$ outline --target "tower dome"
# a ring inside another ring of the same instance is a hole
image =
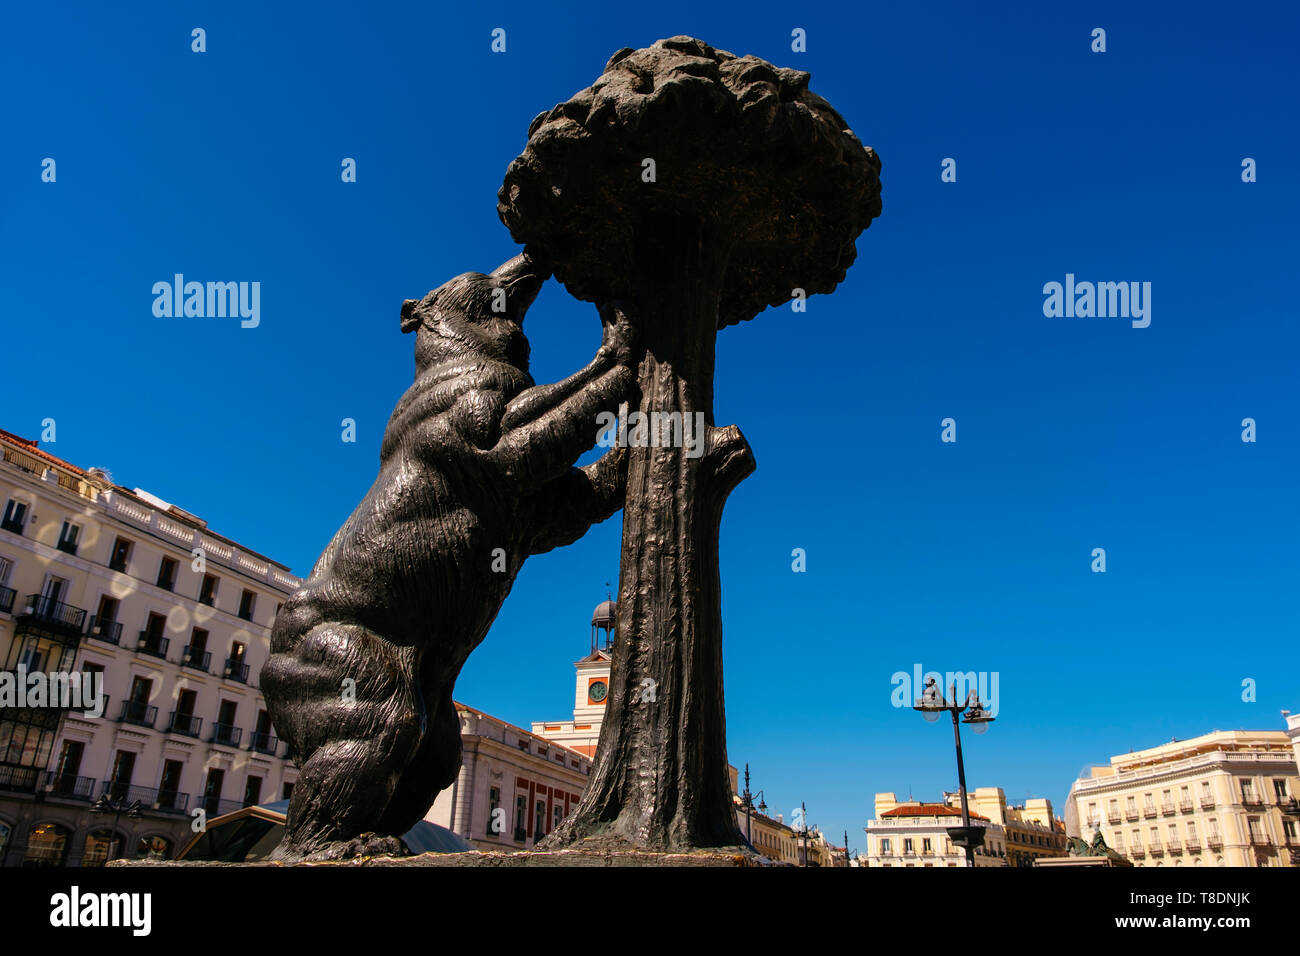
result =
[[[597,606],[593,612],[592,623],[592,627],[612,628],[615,620],[615,615],[616,603],[611,600],[606,600]]]

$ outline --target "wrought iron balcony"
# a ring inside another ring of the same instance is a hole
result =
[[[1190,813],[1194,811],[1194,806],[1193,801],[1189,798],[1180,800],[1179,808],[1182,813]]]
[[[278,739],[268,733],[256,731],[250,734],[250,740],[249,749],[261,753],[274,756],[277,752],[279,743]]]
[[[1167,838],[1165,845],[1171,854],[1182,854],[1182,845],[1179,838],[1173,837]]]
[[[187,667],[207,672],[210,664],[211,652],[186,644],[180,662],[182,667]]]
[[[15,589],[6,587],[0,587],[0,612],[8,613],[12,612],[13,605],[17,593]]]
[[[1153,856],[1164,856],[1164,848],[1162,844],[1158,843],[1152,843],[1148,845],[1148,852]]]
[[[237,682],[247,684],[249,673],[249,664],[242,663],[242,659],[227,658],[224,667],[224,676],[229,679]]]
[[[1200,805],[1202,809],[1213,809],[1216,805],[1214,796],[1202,795],[1199,800]]]
[[[1189,836],[1185,842],[1186,848],[1189,852],[1196,853],[1201,851],[1201,845],[1199,837]]]
[[[1161,806],[1161,811],[1162,815],[1167,816],[1175,815],[1176,811],[1175,804],[1171,801],[1169,802],[1164,802]]]
[[[1113,810],[1108,812],[1108,822],[1111,824],[1118,824],[1121,820],[1121,816],[1118,810]]]
[[[1264,801],[1261,796],[1254,794],[1243,794],[1242,799],[1242,804],[1245,806],[1249,806],[1258,807],[1263,805]]]
[[[39,768],[31,767],[0,764],[0,790],[9,791],[31,793],[35,791],[42,772]]]
[[[122,707],[118,721],[146,727],[153,728],[156,721],[158,710],[157,706],[152,706],[143,701],[126,700],[122,702]]]
[[[119,644],[122,627],[121,623],[111,619],[106,620],[97,616],[91,616],[87,636],[103,642],[115,645]]]
[[[209,821],[214,818],[243,808],[243,804],[239,801],[223,799],[212,797],[202,797],[195,805],[203,808]]]
[[[1143,806],[1143,817],[1147,819],[1154,819],[1157,815],[1157,811],[1155,806],[1152,804]]]
[[[1300,801],[1294,796],[1278,797],[1278,805],[1282,813],[1287,814],[1300,814]]]
[[[27,596],[22,608],[16,616],[16,624],[40,629],[61,637],[79,639],[85,624],[87,613],[84,609],[53,600],[43,595],[33,594]]]
[[[137,652],[147,655],[165,659],[170,642],[168,638],[142,630],[138,634]]]
[[[1141,858],[1146,856],[1145,849],[1140,845],[1135,845],[1130,851],[1130,856]]]
[[[134,786],[124,781],[105,780],[100,794],[129,803],[139,801],[146,809],[159,812],[185,814],[190,795],[176,791]]]
[[[46,795],[69,799],[83,800],[88,802],[94,799],[95,778],[81,776],[53,771],[46,771],[43,776],[43,788]]]
[[[180,713],[172,711],[168,719],[167,732],[179,734],[195,738],[199,737],[201,729],[202,719],[192,714]]]
[[[214,723],[212,735],[210,739],[212,743],[233,747],[238,747],[242,738],[242,728],[234,725],[218,723]]]
[[[1135,807],[1128,807],[1125,812],[1125,819],[1129,821],[1135,821],[1139,819],[1139,813]]]
[[[1212,849],[1221,849],[1223,844],[1221,836],[1217,834],[1212,834],[1206,838],[1206,842],[1207,846]]]

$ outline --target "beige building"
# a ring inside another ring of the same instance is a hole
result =
[[[1064,822],[1055,817],[1050,800],[1043,798],[1028,799],[1022,806],[1008,805],[1003,789],[999,787],[981,787],[968,794],[968,806],[1003,829],[1006,848],[1006,862],[1008,866],[1032,866],[1037,858],[1064,856],[1068,854]],[[945,802],[955,809],[960,810],[960,792],[944,793]]]
[[[0,431],[0,507],[0,685],[14,686],[20,674],[54,675],[60,682],[75,674],[102,681],[102,709],[65,706],[67,701],[0,700],[0,862],[4,865],[92,865],[117,856],[170,855],[189,837],[195,809],[211,817],[247,804],[281,799],[297,777],[270,725],[256,678],[269,652],[269,628],[281,602],[299,583],[287,568],[212,531],[203,520],[142,490],[120,487],[101,469],[83,470],[8,432]],[[90,812],[102,796],[136,806],[138,816]]]
[[[892,792],[875,794],[875,818],[866,826],[867,846],[864,864],[870,867],[965,867],[966,861],[964,849],[953,844],[946,830],[962,825],[961,811],[947,803],[899,802]],[[1007,866],[1006,842],[1003,827],[971,806],[970,812],[971,825],[985,828],[984,845],[975,851],[976,867]]]
[[[457,702],[462,731],[463,761],[456,782],[438,796],[424,819],[453,830],[479,850],[522,850],[531,848],[562,821],[577,803],[589,777],[592,761],[589,756]]]
[[[1292,741],[1284,731],[1218,731],[1198,737],[1113,757],[1109,765],[1094,767],[1070,788],[1080,836],[1087,841],[1099,829],[1108,846],[1140,866],[1300,866],[1300,818],[1294,801],[1300,784]]]

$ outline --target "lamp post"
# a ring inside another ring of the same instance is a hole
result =
[[[114,813],[114,821],[110,843],[109,854],[106,863],[114,859],[115,844],[118,836],[118,826],[121,816],[125,815],[131,818],[137,818],[141,816],[142,804],[137,800],[128,803],[124,798],[110,798],[107,793],[103,793],[90,809],[91,813]]]
[[[974,868],[975,848],[983,844],[985,833],[984,827],[971,827],[959,727],[961,722],[969,723],[974,734],[984,734],[987,730],[987,725],[995,719],[984,710],[975,691],[969,689],[966,702],[957,704],[955,682],[951,687],[951,699],[944,699],[933,677],[926,681],[922,696],[914,705],[914,709],[920,711],[927,721],[936,721],[940,712],[950,712],[953,728],[957,763],[962,819],[962,826],[958,828],[948,828],[948,833],[954,844],[964,848],[968,868]],[[963,710],[967,713],[960,717]]]
[[[741,796],[742,802],[745,807],[746,817],[746,839],[752,847],[751,826],[751,810],[754,806],[753,799],[757,796],[759,800],[757,808],[760,813],[765,813],[767,809],[764,799],[764,795],[762,789],[756,794],[750,792],[750,774],[748,764],[746,763],[744,776],[745,782],[745,788]]]

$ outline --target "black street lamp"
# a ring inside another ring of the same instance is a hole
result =
[[[110,798],[106,792],[90,808],[91,813],[114,813],[114,822],[110,842],[109,853],[106,862],[111,862],[114,858],[115,844],[118,837],[118,826],[121,816],[125,815],[133,819],[141,816],[142,804],[137,800],[128,803],[124,798]]]
[[[934,678],[929,678],[926,683],[922,696],[914,705],[914,709],[920,711],[927,721],[937,720],[940,712],[949,712],[952,720],[956,753],[962,818],[962,827],[946,829],[953,844],[964,848],[968,867],[974,868],[975,848],[984,844],[985,827],[971,827],[959,727],[960,722],[970,723],[973,733],[982,734],[987,731],[987,725],[995,719],[983,708],[975,691],[969,689],[966,702],[962,704],[957,704],[955,682],[951,687],[951,700],[943,698]],[[958,720],[963,710],[968,712]]]
[[[750,774],[748,764],[746,763],[744,776],[745,782],[744,792],[740,795],[746,812],[746,838],[752,848],[751,825],[751,810],[754,806],[754,797],[758,797],[759,801],[757,808],[760,813],[765,813],[767,809],[764,799],[763,791],[759,790],[756,794],[750,792]]]

